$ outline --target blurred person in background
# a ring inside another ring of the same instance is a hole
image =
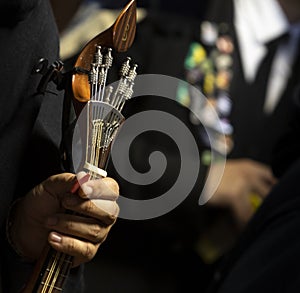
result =
[[[298,181],[300,173],[299,148],[300,142],[300,127],[299,112],[300,89],[299,85],[294,97],[294,107],[290,113],[290,122],[284,133],[275,147],[272,154],[272,170],[280,180],[267,197],[252,218],[241,235],[231,251],[225,257],[216,270],[212,279],[207,293],[244,292],[298,292],[300,288],[298,266],[300,257],[298,248],[300,243],[300,239],[298,233],[300,222],[299,204],[300,198],[300,193]]]
[[[180,13],[175,16],[171,13],[149,13],[144,21],[138,26],[137,37],[131,52],[139,62],[141,73],[150,73],[165,74],[181,78],[200,89],[214,106],[226,131],[227,160],[221,181],[213,195],[205,206],[199,207],[197,201],[200,195],[206,173],[200,170],[198,185],[181,205],[166,215],[139,223],[126,223],[127,231],[147,231],[128,246],[137,248],[133,243],[139,243],[136,258],[142,259],[142,263],[150,272],[160,271],[167,281],[171,270],[175,276],[174,283],[180,293],[193,285],[204,288],[214,269],[234,244],[241,232],[263,200],[277,182],[278,178],[273,173],[271,166],[273,148],[287,128],[294,107],[295,91],[299,82],[299,14],[299,1],[209,1],[208,5],[201,17],[188,19]],[[179,156],[172,141],[157,133],[148,133],[137,139],[132,146],[132,164],[143,173],[149,170],[145,160],[152,151],[161,150],[168,158],[168,169],[161,180],[148,187],[130,185],[119,177],[124,194],[136,195],[161,194],[171,186],[172,178],[176,178],[180,164],[175,158]],[[207,158],[206,148],[215,147],[206,145],[206,135],[202,129],[210,125],[201,125],[192,114],[197,113],[201,119],[205,114],[197,101],[199,97],[193,96],[189,89],[184,90],[180,88],[176,98],[183,108],[171,102],[151,97],[132,101],[130,113],[153,109],[165,111],[179,117],[188,124],[192,133],[197,137],[202,153],[202,166],[206,164]],[[218,175],[219,164],[210,166],[208,162],[207,168]],[[208,183],[213,189],[216,180],[213,175]],[[183,107],[190,107],[191,112]],[[131,259],[135,259],[133,251]],[[186,3],[182,3],[183,10]]]

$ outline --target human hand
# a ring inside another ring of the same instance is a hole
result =
[[[243,225],[247,223],[255,211],[249,197],[254,194],[258,195],[262,199],[266,197],[270,190],[277,181],[277,180],[273,175],[270,167],[261,163],[248,159],[231,159],[226,162],[224,171],[220,182],[213,194],[208,203],[217,206],[229,207],[232,211],[239,224]],[[207,183],[208,189],[211,193],[216,183],[216,176],[221,172],[222,165],[215,163],[211,168],[212,175]]]
[[[34,188],[23,198],[16,203],[11,212],[12,222],[10,229],[10,235],[11,241],[18,252],[25,258],[32,261],[37,259],[41,254],[44,247],[48,241],[51,246],[58,251],[74,256],[73,263],[74,268],[80,264],[91,260],[95,255],[100,245],[106,238],[110,229],[115,222],[119,211],[119,208],[116,202],[119,189],[117,184],[112,178],[108,178],[86,181],[74,194],[70,191],[77,181],[75,174],[66,173],[52,176]],[[79,181],[86,175],[82,172],[77,175]],[[66,213],[66,209],[75,212],[73,213]]]

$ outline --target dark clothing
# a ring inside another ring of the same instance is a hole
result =
[[[0,96],[1,101],[0,116],[0,147],[1,151],[0,158],[1,165],[0,188],[1,192],[0,217],[2,230],[1,269],[2,292],[18,292],[28,278],[34,264],[23,263],[6,243],[5,230],[6,215],[13,200],[24,195],[37,184],[51,175],[62,172],[60,160],[60,154],[58,149],[61,137],[61,121],[63,97],[63,92],[58,92],[54,84],[49,82],[46,94],[37,94],[37,88],[41,78],[40,74],[33,74],[33,68],[39,62],[40,58],[47,58],[50,65],[59,58],[59,44],[58,33],[50,5],[48,1],[42,0],[12,1],[1,1],[0,8],[1,19],[0,24],[0,37],[1,41],[0,52],[1,63]],[[80,288],[77,283],[76,288]]]
[[[187,199],[179,206],[169,213],[158,218],[141,221],[118,219],[114,227],[114,231],[102,246],[102,250],[93,269],[88,271],[90,276],[91,288],[106,291],[141,292],[191,292],[196,288],[201,293],[209,282],[216,264],[204,264],[195,248],[198,236],[209,229],[219,215],[219,210],[212,210],[206,206],[198,206],[198,200],[206,173],[206,169],[203,165],[196,186]],[[115,61],[113,70],[119,68],[117,60],[123,61],[128,54],[139,66],[138,73],[164,74],[184,79],[184,62],[190,43],[200,39],[200,20],[162,13],[154,14],[150,11],[145,20],[138,24],[136,38],[132,48],[122,56],[121,53]],[[239,122],[245,115],[250,116],[252,112],[245,107],[242,99],[244,86],[257,99],[262,98],[265,90],[261,90],[254,85],[247,85],[242,73],[238,50],[234,60],[235,79],[231,89],[234,94],[236,104],[232,116],[238,142],[232,156],[237,158],[247,157],[270,163],[270,155],[275,142],[287,126],[287,118],[292,102],[292,95],[296,82],[297,74],[289,82],[288,89],[272,115],[266,117],[262,110],[263,100],[260,102],[258,111],[261,118],[257,121],[252,117],[240,126]],[[150,152],[160,150],[167,156],[168,166],[164,176],[150,186],[138,186],[123,179],[110,163],[108,174],[118,180],[122,195],[139,199],[159,196],[173,184],[177,177],[180,166],[180,157],[174,141],[162,134],[148,132],[136,138],[131,147],[130,153],[132,165],[140,172],[147,172],[149,168],[148,160]],[[189,111],[175,102],[158,97],[148,97],[142,96],[127,102],[124,109],[124,116],[128,118],[138,112],[151,109],[166,111],[181,119],[198,140],[200,150],[202,144],[198,129],[189,122]],[[232,35],[236,43],[232,22],[234,12],[231,0],[209,1],[210,9],[207,13],[207,19],[221,23],[225,21],[231,25]],[[99,274],[105,280],[98,285],[93,282]],[[255,121],[254,133],[246,135],[250,128]],[[118,78],[115,72],[112,79]],[[256,153],[259,144],[261,150]],[[241,106],[241,112],[236,109]]]
[[[265,113],[263,109],[265,100],[267,80],[266,78],[258,78],[252,83],[246,82],[242,68],[240,52],[235,30],[233,25],[234,9],[232,0],[226,0],[224,1],[214,0],[207,14],[207,20],[219,23],[225,22],[229,25],[235,48],[233,58],[233,78],[229,92],[233,102],[232,112],[229,118],[233,126],[233,135],[234,147],[232,151],[229,155],[230,158],[250,158],[270,165],[272,161],[272,156],[273,150],[278,141],[286,131],[289,126],[291,117],[290,113],[293,112],[294,102],[297,86],[300,82],[300,53],[296,57],[296,61],[292,69],[292,74],[281,97],[273,112],[269,114]],[[268,72],[264,72],[264,76],[268,77]]]
[[[261,83],[262,79],[256,81],[252,84],[246,83],[242,73],[240,62],[240,57],[236,57],[236,68],[234,68],[234,76],[232,84],[231,92],[233,100],[233,106],[231,119],[234,129],[233,139],[235,144],[232,152],[230,155],[231,158],[237,158],[246,157],[270,165],[273,159],[272,155],[274,148],[289,126],[291,117],[295,105],[294,100],[297,86],[300,82],[299,74],[300,62],[299,54],[297,60],[292,70],[293,73],[280,99],[273,112],[269,114],[265,113],[263,109],[265,100],[266,86]]]
[[[290,114],[290,120],[289,124],[281,138],[279,139],[272,152],[272,168],[275,175],[279,178],[283,175],[286,171],[295,161],[299,157],[300,153],[300,135],[299,137],[300,129],[300,84],[298,84],[296,92],[293,98],[294,106]]]
[[[120,219],[114,227],[114,231],[105,244],[103,253],[100,258],[98,268],[100,272],[102,259],[109,259],[120,271],[116,269],[114,273],[122,275],[122,267],[117,264],[129,263],[137,267],[140,273],[127,279],[137,283],[142,280],[149,283],[149,291],[159,290],[160,283],[163,288],[164,292],[184,292],[191,291],[195,288],[200,291],[204,290],[212,276],[211,272],[219,263],[209,264],[204,263],[195,249],[198,237],[215,228],[214,223],[228,223],[231,228],[227,230],[233,233],[233,241],[236,236],[231,216],[225,210],[212,209],[208,206],[200,207],[197,202],[205,175],[203,168],[196,186],[188,198],[179,206],[169,213],[158,218],[136,222]],[[274,112],[268,116],[263,113],[263,106],[265,89],[257,88],[256,84],[248,85],[242,74],[238,45],[234,57],[234,77],[231,88],[233,100],[233,111],[231,117],[235,131],[234,138],[236,145],[230,157],[239,158],[247,157],[270,164],[272,149],[279,138],[287,127],[289,114],[292,107],[292,95],[299,77],[296,72],[290,80],[287,88]],[[184,60],[191,42],[200,40],[199,20],[177,18],[170,15],[150,15],[142,23],[138,24],[136,40],[128,53],[139,65],[139,73],[149,73],[166,74],[184,79]],[[142,198],[146,195],[158,196],[168,189],[176,179],[180,165],[180,159],[172,141],[161,134],[153,133],[147,133],[135,140],[131,147],[132,163],[138,171],[145,172],[149,170],[148,161],[149,154],[154,150],[161,150],[168,158],[168,168],[162,179],[150,186],[136,186],[118,177],[112,167],[108,173],[117,178],[121,188],[121,194],[138,198]],[[187,109],[169,101],[155,97],[140,97],[126,104],[125,113],[126,117],[140,111],[151,109],[158,109],[172,114],[184,121],[198,140],[201,150],[201,140],[197,128],[189,123],[189,114]],[[210,1],[211,6],[207,17],[210,21],[227,22],[231,27],[232,36],[236,45],[234,29],[232,24],[233,10],[232,1]],[[257,108],[256,114],[249,110],[249,106]],[[230,235],[219,234],[225,239],[230,238]],[[244,102],[244,93],[249,93],[246,98],[248,102]],[[159,275],[166,277],[164,283]],[[249,100],[254,96],[256,100]],[[254,103],[260,99],[259,103]]]
[[[48,93],[44,96],[36,93],[41,76],[37,74],[32,74],[33,67],[37,64],[40,58],[44,57],[48,59],[50,64],[58,58],[58,38],[51,11],[47,1],[7,1],[9,7],[11,2],[15,3],[19,7],[21,15],[17,15],[18,22],[6,24],[2,24],[0,29],[1,45],[1,78],[0,82],[1,88],[1,122],[0,126],[1,140],[1,164],[3,169],[1,177],[0,187],[3,195],[1,199],[1,226],[9,205],[14,198],[22,195],[31,188],[43,178],[54,171],[59,170],[59,166],[53,166],[48,172],[45,164],[49,164],[44,154],[48,154],[57,159],[51,160],[51,164],[58,164],[57,155],[53,150],[59,139],[60,126],[58,122],[61,118],[60,107],[57,107],[57,115],[51,115],[46,109],[51,105],[59,105],[62,99],[54,94]],[[39,140],[43,142],[47,141],[45,150],[43,145],[35,146],[35,141]],[[11,20],[10,16],[6,14],[6,19]],[[49,90],[56,91],[53,86]],[[21,4],[28,2],[28,6]],[[13,13],[17,12],[11,7]],[[50,126],[50,130],[44,128]]]
[[[300,288],[300,278],[298,266],[300,257],[299,247],[300,243],[299,229],[300,225],[300,188],[299,183],[300,165],[300,161],[298,160],[292,164],[290,168],[282,178],[280,182],[272,191],[257,212],[247,227],[238,243],[221,266],[215,273],[215,281],[208,292],[228,293],[267,292],[299,292]]]
[[[273,189],[248,225],[231,252],[227,254],[214,274],[214,279],[207,292],[229,293],[242,292],[298,292],[300,287],[298,265],[300,256],[298,250],[300,239],[297,232],[300,224],[300,215],[299,211],[300,193],[298,179],[300,172],[299,151],[299,94],[299,54],[293,69],[293,73],[282,96],[280,101],[271,115],[267,115],[262,112],[263,107],[265,88],[255,88],[257,84],[249,85],[245,83],[241,68],[239,55],[236,51],[233,85],[231,89],[233,97],[233,112],[231,116],[235,131],[235,147],[231,155],[236,158],[245,156],[272,165],[275,175],[282,178],[278,185]],[[214,8],[218,15],[228,10],[228,1],[221,1],[220,5]],[[256,107],[256,113],[248,110]]]

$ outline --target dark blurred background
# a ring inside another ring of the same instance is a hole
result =
[[[169,13],[179,13],[177,14],[192,16],[197,17],[201,17],[206,6],[207,1],[203,0],[196,1],[194,0],[187,0],[183,1],[179,0],[138,0],[137,3],[138,7],[145,7],[143,8],[159,11],[165,11]],[[113,1],[111,0],[98,0],[101,4],[103,7],[112,8],[119,8],[124,6],[128,1],[120,0]],[[97,0],[86,0],[92,2]]]

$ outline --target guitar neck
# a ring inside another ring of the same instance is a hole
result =
[[[130,0],[111,27],[94,38],[86,45],[80,54],[73,68],[82,69],[78,72],[75,70],[72,76],[72,97],[77,117],[86,104],[90,101],[91,117],[88,121],[94,122],[94,127],[86,131],[92,140],[88,145],[90,146],[86,151],[88,156],[86,162],[90,179],[96,179],[104,173],[96,173],[99,168],[104,172],[110,153],[110,146],[116,130],[125,118],[120,114],[126,100],[130,99],[133,92],[132,88],[136,74],[136,69],[137,65],[131,66],[128,59],[123,67],[120,89],[127,90],[123,92],[117,90],[111,101],[107,95],[104,100],[104,93],[105,87],[102,89],[101,79],[93,82],[95,78],[101,76],[101,69],[110,67],[111,58],[109,54],[103,57],[104,63],[99,62],[96,75],[81,73],[87,71],[91,72],[91,66],[95,57],[95,48],[97,49],[99,45],[109,48],[113,48],[118,52],[125,52],[132,45],[136,30],[136,0]],[[48,244],[45,248],[41,256],[38,260],[31,276],[22,293],[51,293],[62,292],[72,266],[73,260],[72,256],[56,251]],[[100,96],[93,90],[101,88],[103,91]],[[97,168],[89,169],[89,166],[97,166]],[[95,143],[92,138],[98,138]],[[98,100],[93,100],[96,96]],[[88,128],[90,123],[86,123]],[[77,110],[77,102],[79,106]]]
[[[69,275],[70,270],[72,265],[72,261],[73,257],[64,253],[58,252],[48,245],[47,245],[44,250],[39,260],[36,265],[33,273],[29,281],[22,292],[23,293],[30,293],[34,292],[39,293],[55,293],[62,292],[66,281]]]

